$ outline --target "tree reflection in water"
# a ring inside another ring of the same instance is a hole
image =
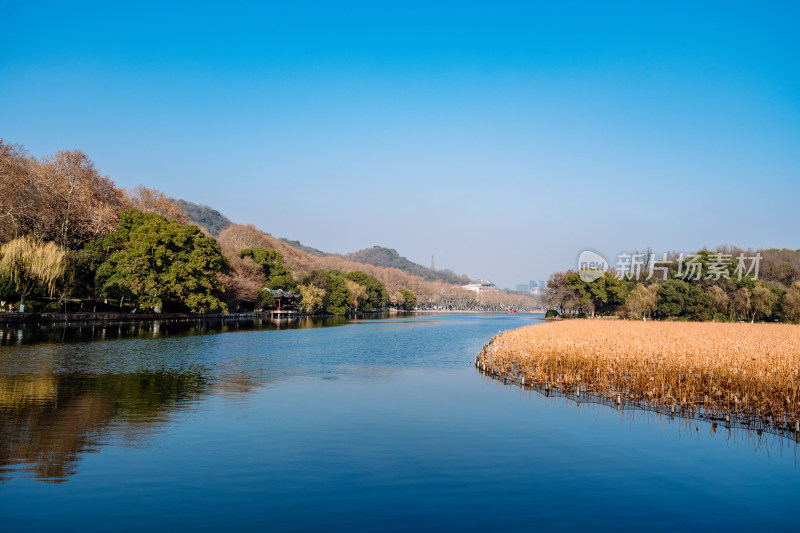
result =
[[[0,376],[0,480],[7,480],[28,472],[39,480],[56,483],[63,482],[76,471],[80,455],[91,451],[101,445],[114,434],[121,435],[129,442],[143,439],[167,420],[169,412],[196,401],[210,387],[201,375],[165,373],[132,373],[98,376],[48,375]]]
[[[213,389],[230,401],[239,401],[263,384],[308,371],[308,366],[263,354],[257,345],[247,344],[252,356],[228,357],[209,348],[215,343],[202,341],[220,333],[264,331],[342,326],[350,322],[343,317],[301,317],[290,319],[252,317],[223,320],[147,321],[109,324],[25,325],[0,324],[0,482],[29,474],[41,481],[59,483],[76,473],[81,454],[95,451],[113,439],[135,446],[167,422],[172,412],[193,403]],[[182,337],[179,349],[172,351],[178,344],[149,343],[149,340]],[[380,319],[383,315],[371,315],[360,320]],[[229,338],[222,352],[236,343]]]

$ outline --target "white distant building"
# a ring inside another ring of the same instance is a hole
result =
[[[481,292],[495,287],[495,284],[489,280],[480,279],[472,283],[462,286],[462,288],[473,291],[477,294]]]
[[[547,286],[546,281],[529,281],[529,288],[530,292],[534,295],[539,295],[544,294],[545,290]]]

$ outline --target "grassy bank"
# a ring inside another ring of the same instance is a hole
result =
[[[585,393],[608,399],[620,404],[630,403],[659,410],[735,421],[741,423],[759,423],[785,431],[796,431],[800,417],[800,326],[778,324],[697,323],[571,320],[525,327],[500,334],[488,343],[476,361],[478,367],[493,375],[517,380],[521,383],[576,394]]]

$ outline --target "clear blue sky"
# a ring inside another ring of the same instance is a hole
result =
[[[143,184],[187,200],[212,205],[234,220],[329,251],[346,252],[381,243],[425,265],[435,253],[437,265],[512,286],[572,266],[581,247],[592,247],[607,253],[644,248],[685,251],[725,243],[756,247],[800,247],[800,4],[757,2],[326,2],[48,3],[0,0],[0,135],[40,157],[61,149],[82,148],[121,187]]]

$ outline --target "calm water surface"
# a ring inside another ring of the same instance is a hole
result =
[[[471,365],[482,344],[499,331],[534,323],[530,315],[419,315],[379,320],[303,322],[299,328],[243,321],[195,326],[160,324],[72,328],[0,329],[0,530],[5,531],[98,531],[262,529],[271,530],[345,529],[350,530],[567,530],[585,528],[596,530],[759,529],[779,527],[797,531],[800,476],[795,445],[785,440],[711,430],[709,424],[663,420],[644,412],[624,412],[542,396],[484,378]]]

